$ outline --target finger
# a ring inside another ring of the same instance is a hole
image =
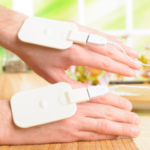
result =
[[[125,136],[131,137],[133,138],[138,136],[140,132],[140,130],[138,126],[131,124],[122,123],[114,122],[109,120],[101,119],[85,118],[84,121],[84,123],[82,123],[82,127],[84,127],[80,130],[88,131],[97,132],[95,133],[104,134],[112,135]]]
[[[122,44],[119,45],[124,49],[124,50],[128,56],[130,56],[134,58],[137,58],[138,56],[138,51],[134,49],[129,47]],[[116,48],[122,52],[123,53],[122,49],[121,51],[117,46]]]
[[[107,94],[98,98],[92,99],[89,101],[92,102],[102,104],[109,105],[122,109],[131,111],[132,110],[132,106],[131,102],[124,98],[120,96],[116,95],[112,93],[107,93]]]
[[[134,113],[124,110],[108,105],[99,104],[95,103],[91,103],[87,102],[86,103],[78,105],[78,108],[87,107],[85,108],[83,113],[84,113],[86,117],[97,118],[106,119],[117,122],[121,122],[126,123],[139,125],[140,121],[140,120],[139,116]]]
[[[78,134],[79,140],[108,140],[117,138],[117,136],[111,135],[100,134],[92,132],[86,131],[79,131]]]
[[[123,40],[117,37],[112,35],[106,34],[106,37],[108,41],[113,41],[119,43],[117,44],[122,44],[123,42]]]
[[[101,70],[103,70],[113,73],[119,74],[124,76],[128,76],[130,77],[135,75],[135,71],[127,66],[127,65],[117,62],[108,57],[104,56],[101,55],[91,51],[88,51],[81,56],[77,58],[73,61],[76,61],[76,64],[86,66],[90,66],[88,67],[95,68]]]
[[[115,61],[122,63],[130,67],[131,68],[138,70],[142,67],[142,65],[131,62],[125,55],[125,54],[116,47],[112,45],[110,45],[103,47],[103,46],[101,47],[93,45],[88,44],[88,48],[93,51],[99,54],[101,54],[105,56],[109,57]],[[131,57],[130,58],[135,61],[136,60],[135,57],[132,57],[131,53],[129,56],[131,55]],[[138,57],[138,54],[137,55]]]
[[[121,46],[119,47],[123,47],[122,48],[126,53],[127,55],[131,57],[136,58],[138,57],[138,51],[134,49],[122,44],[123,43],[119,44],[121,43],[117,44]],[[106,51],[107,47],[107,46],[99,46],[88,44],[86,45],[92,49],[92,50],[101,51],[98,49],[103,49],[103,51]],[[122,53],[124,53],[120,48],[114,45],[107,45],[113,47],[114,47]]]
[[[124,42],[119,38],[115,36],[109,35],[94,29],[89,28],[76,23],[79,29],[79,31],[86,32],[90,34],[94,34],[102,36],[106,38],[111,41],[118,43],[120,43],[120,44]]]
[[[137,58],[138,56],[138,51],[134,49],[129,47],[122,44],[123,42],[120,38],[110,35],[106,34],[102,32],[98,31],[97,30],[82,26],[82,28],[80,24],[80,26],[81,30],[86,32],[87,30],[88,33],[95,34],[105,37],[107,40],[115,43],[120,45],[125,51],[127,54],[128,55],[132,57]]]

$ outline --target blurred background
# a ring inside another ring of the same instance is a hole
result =
[[[23,13],[29,16],[34,16],[58,20],[72,20],[89,27],[94,28],[103,32],[114,35],[119,37],[123,40],[125,44],[138,50],[140,54],[138,59],[147,64],[150,60],[150,23],[149,19],[150,13],[150,1],[148,0],[100,0],[32,0],[0,0],[0,5]],[[91,68],[80,66],[74,67],[73,65],[66,73],[72,78],[79,81],[90,84],[94,85],[99,84],[118,83],[122,82],[127,83],[144,83],[149,83],[150,73],[150,67],[144,67],[139,71],[137,71],[135,77],[129,78],[114,74],[106,72],[102,70],[98,70]],[[31,72],[30,68],[27,67],[18,57],[4,49],[5,48],[0,47],[0,72],[3,73],[28,72]]]

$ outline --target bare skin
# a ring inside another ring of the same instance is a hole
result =
[[[115,95],[110,93],[100,98],[94,99],[88,102],[77,104],[77,110],[76,114],[72,117],[67,119],[30,128],[26,129],[22,129],[18,127],[13,123],[11,110],[9,101],[0,100],[0,144],[40,144],[44,143],[63,142],[69,142],[81,140],[96,140],[109,139],[113,139],[120,135],[122,136],[135,137],[139,135],[140,131],[139,126],[140,120],[138,116],[130,111],[132,107],[131,103],[126,99]],[[72,85],[73,88],[77,88],[81,87],[81,85]]]
[[[60,121],[26,129],[19,128],[13,123],[10,105],[9,101],[0,100],[0,144],[37,144],[57,142],[68,142],[82,140],[91,140],[112,139],[119,135],[133,137],[138,136],[140,131],[138,125],[140,121],[138,116],[130,112],[132,108],[131,103],[127,100],[110,93],[100,98],[94,99],[89,102],[78,104],[76,113],[73,117]],[[134,70],[139,70],[141,66],[129,62],[121,51],[114,47],[108,46],[104,47],[100,47],[87,44],[85,45],[75,44],[69,49],[62,51],[58,50],[25,43],[19,41],[17,34],[21,27],[27,16],[7,9],[0,6],[0,45],[16,54],[33,70],[38,74],[49,82],[54,83],[62,81],[70,83],[73,88],[83,87],[84,85],[73,80],[66,76],[65,71],[68,68],[73,65],[81,65],[120,74],[126,76],[134,76]],[[78,25],[79,30],[97,34],[107,37],[111,41],[115,42],[121,45],[132,59],[136,59],[138,55],[137,51],[123,45],[121,41],[117,38],[80,25]]]

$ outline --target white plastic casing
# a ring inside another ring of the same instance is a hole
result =
[[[59,21],[47,19],[35,17],[31,17],[31,18],[26,19],[20,30],[18,34],[18,37],[21,41],[33,44],[54,48],[64,50],[62,49],[66,49],[72,46],[73,42],[74,41],[68,40],[67,39],[68,35],[70,31],[77,31],[77,27],[74,23],[62,21]]]
[[[91,34],[90,34],[88,39],[87,42],[91,44],[99,45],[103,46],[107,44],[107,39],[99,35]]]
[[[86,44],[89,33],[77,31],[70,31],[69,35],[68,35],[67,39],[73,41],[75,43],[77,43]]]
[[[91,100],[89,98],[89,96],[87,90],[87,88],[78,88],[80,89],[76,89],[68,91],[64,93],[60,96],[60,102],[63,104],[68,104],[79,103]]]
[[[89,94],[90,99],[99,97],[104,95],[108,93],[109,91],[108,87],[105,85],[99,85],[95,86],[91,86],[87,88],[87,90]]]
[[[70,85],[64,82],[52,85],[28,91],[20,92],[14,95],[11,99],[11,106],[13,117],[14,123],[18,126],[22,128],[25,128],[43,124],[63,119],[70,117],[74,115],[76,111],[76,106],[75,102],[74,104],[65,105],[60,102],[60,95],[68,91],[71,91],[72,89]]]
[[[67,96],[70,101],[70,103],[78,103],[82,102],[89,101],[89,96],[88,95],[87,88],[79,88],[81,89],[72,90],[67,92]]]

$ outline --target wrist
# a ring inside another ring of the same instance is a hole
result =
[[[28,17],[26,15],[16,12],[12,10],[10,10],[0,6],[0,45],[9,50],[13,52],[14,53],[16,53],[17,49],[17,46],[20,41],[19,41],[18,37],[18,33],[23,23]]]
[[[52,134],[50,134],[52,130],[50,124],[43,125],[30,128],[25,129],[21,128],[18,127],[14,124],[11,110],[10,101],[4,100],[0,100],[0,145],[9,144],[13,144],[11,145],[18,144],[35,144],[48,143],[52,142],[51,135]],[[53,133],[55,128],[53,126]],[[48,131],[50,132],[47,132]]]
[[[10,124],[10,128],[12,124],[13,123],[11,110],[10,106],[10,102],[6,100],[0,100],[0,144],[4,144],[7,143],[8,139],[9,140],[12,130],[11,132],[11,127],[10,129],[9,126]]]
[[[11,110],[10,101],[4,100],[0,100],[0,145],[9,144],[20,144],[24,143],[23,144],[27,141],[28,142],[26,138],[28,137],[28,129],[22,129],[18,127],[14,124]],[[26,135],[27,133],[27,137]]]

